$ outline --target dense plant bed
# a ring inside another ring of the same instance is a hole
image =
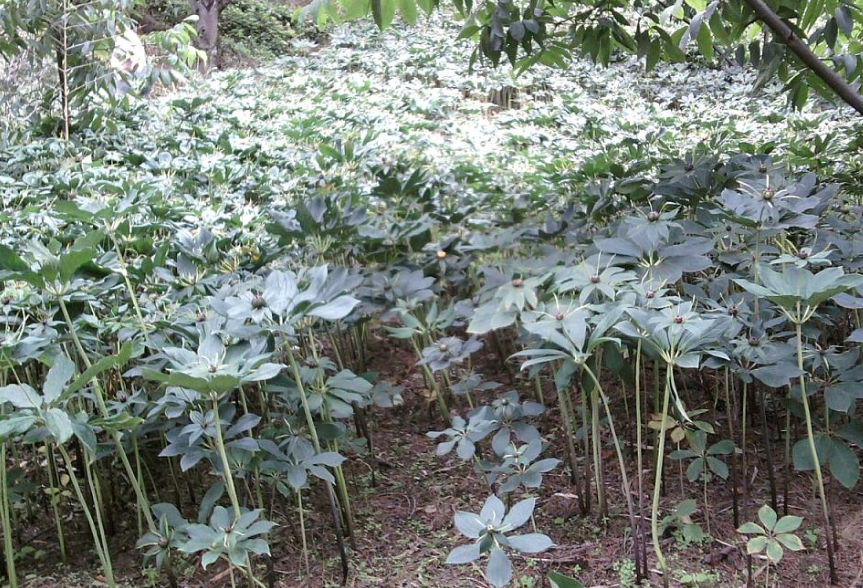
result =
[[[854,584],[860,568],[859,454],[863,433],[859,412],[863,242],[855,127],[841,110],[788,112],[776,87],[752,94],[747,70],[664,66],[646,78],[627,60],[601,72],[584,62],[565,72],[541,69],[516,79],[504,71],[465,73],[469,48],[439,42],[453,31],[436,24],[380,35],[363,26],[338,29],[325,48],[254,70],[225,72],[176,94],[106,112],[105,132],[10,146],[0,156],[2,333],[0,517],[6,558],[20,585],[209,585],[500,586],[577,585],[554,572],[594,585],[720,586]]]

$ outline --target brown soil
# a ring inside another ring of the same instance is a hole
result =
[[[453,454],[441,460],[434,455],[434,443],[424,433],[443,428],[438,415],[429,405],[411,354],[388,341],[378,341],[370,369],[379,369],[385,379],[405,386],[405,404],[389,411],[376,410],[372,422],[377,462],[369,457],[352,459],[347,469],[357,528],[348,585],[353,588],[477,588],[486,587],[479,565],[448,566],[443,563],[449,550],[463,542],[451,523],[456,510],[478,511],[490,491],[483,480]],[[547,573],[552,570],[578,576],[587,587],[626,586],[626,564],[633,547],[613,448],[605,449],[605,478],[611,515],[603,524],[596,520],[595,510],[585,518],[578,513],[576,495],[562,466],[546,476],[538,499],[537,528],[553,537],[557,546],[543,554],[514,558],[514,588],[548,587]],[[687,546],[671,535],[661,540],[672,575],[671,585],[734,588],[746,586],[746,560],[733,524],[730,482],[712,482],[709,493],[713,540]],[[262,561],[259,576],[276,588],[312,588],[339,585],[339,565],[324,497],[317,491],[311,497],[307,519],[312,570],[308,577],[304,572],[294,504],[277,500],[276,518],[282,526],[270,536],[273,555],[269,576]],[[67,540],[74,558],[68,567],[59,566],[50,518],[42,518],[29,530],[27,545],[35,550],[20,563],[22,585],[32,588],[63,588],[101,586],[100,578],[89,575],[99,568],[88,547],[88,536],[82,524]],[[799,534],[808,548],[806,552],[788,553],[780,566],[769,574],[773,588],[829,586],[823,533],[819,528],[818,505],[807,476],[794,475],[789,488],[789,513],[806,517]],[[831,483],[831,495],[840,536],[837,562],[840,573],[839,588],[863,587],[863,513],[858,492],[850,493]],[[114,561],[126,586],[153,586],[140,572],[140,555],[133,550],[136,522],[132,519],[118,522],[121,530],[115,538]],[[746,520],[753,520],[759,506],[770,500],[760,431],[755,429],[748,456],[750,472],[756,471]],[[701,487],[683,480],[682,489],[675,462],[667,461],[663,512],[687,497],[701,501]],[[199,588],[230,587],[230,577],[217,563],[204,572],[189,560],[180,586]],[[548,452],[564,460],[562,434],[554,407],[538,425],[550,444]],[[683,573],[718,572],[716,583],[681,584]],[[764,560],[753,559],[754,586],[765,586]],[[622,439],[628,439],[622,400],[614,401]],[[774,449],[782,510],[782,448]],[[653,477],[648,450],[645,455],[645,481]],[[514,387],[530,395],[532,386],[516,381]],[[484,361],[490,366],[500,365],[490,350]],[[654,568],[650,586],[663,585]],[[703,510],[699,509],[692,518],[704,526]],[[647,532],[650,567],[656,565]],[[155,586],[168,586],[163,576]],[[644,499],[649,518],[649,498]],[[497,381],[507,382],[505,373]]]

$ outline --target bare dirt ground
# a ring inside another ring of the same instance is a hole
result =
[[[443,428],[437,413],[429,410],[422,379],[414,368],[412,354],[381,339],[371,355],[373,365],[387,380],[406,386],[404,406],[374,413],[373,436],[377,456],[353,458],[347,469],[356,521],[355,549],[351,549],[351,572],[347,585],[353,588],[484,588],[482,566],[448,566],[443,563],[449,550],[461,543],[452,521],[455,510],[478,510],[490,491],[481,477],[454,455],[441,459],[434,455],[434,443],[424,433]],[[553,538],[557,546],[537,556],[514,557],[514,588],[547,587],[546,574],[552,570],[577,576],[589,587],[633,586],[627,562],[633,547],[613,451],[608,446],[605,457],[610,517],[605,521],[579,515],[574,490],[562,466],[547,476],[539,494],[536,525]],[[732,520],[730,483],[712,483],[709,494],[713,538],[691,545],[672,533],[662,539],[668,561],[672,586],[728,588],[746,586],[746,558]],[[339,563],[323,495],[313,491],[306,522],[311,552],[312,575],[305,575],[294,507],[290,502],[275,505],[280,527],[271,535],[272,561],[260,563],[259,576],[274,588],[309,588],[338,586],[340,579]],[[59,565],[50,522],[44,514],[34,520],[20,567],[25,574],[23,585],[33,588],[83,588],[103,585],[83,526],[69,538],[73,559],[67,566]],[[771,576],[772,588],[829,586],[823,536],[819,528],[817,503],[807,476],[794,476],[789,487],[789,512],[806,518],[799,533],[808,550],[787,556]],[[840,491],[833,484],[832,499],[838,525],[840,588],[863,587],[863,513],[859,494]],[[126,587],[167,586],[166,580],[140,573],[140,556],[134,549],[136,521],[120,519],[113,546],[116,565]],[[218,588],[231,585],[227,572],[216,564],[204,572],[190,560],[185,565],[181,586],[192,588]],[[677,477],[676,463],[668,462],[663,505],[668,510],[685,498],[700,498],[700,489]],[[564,446],[556,414],[553,408],[538,423],[553,452]],[[747,521],[755,518],[755,510],[770,499],[764,476],[760,474],[757,487],[751,487]],[[756,431],[749,452],[749,471],[765,471],[763,443]],[[765,586],[764,561],[753,559],[754,586]],[[782,457],[774,442],[775,469],[781,481]],[[516,381],[514,387],[529,393],[530,385]],[[704,524],[701,506],[692,520]],[[650,586],[662,586],[655,569]],[[495,355],[488,354],[488,366],[498,365]],[[622,410],[620,392],[615,405]],[[506,373],[496,379],[507,383]]]

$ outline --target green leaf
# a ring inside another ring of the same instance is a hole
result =
[[[776,540],[778,541],[787,548],[793,551],[800,551],[805,549],[805,548],[800,539],[795,535],[788,533],[781,533],[776,536]]]
[[[585,588],[583,584],[577,580],[565,576],[557,572],[550,572],[548,576],[551,586],[551,588]]]
[[[702,473],[704,468],[704,461],[701,457],[693,461],[689,466],[686,471],[687,479],[691,482],[698,480]]]
[[[646,69],[648,72],[654,69],[658,62],[662,54],[662,41],[658,38],[654,38],[649,45],[646,57]]]
[[[391,26],[395,14],[396,4],[396,0],[372,0],[372,12],[376,23],[381,30],[385,30]]]
[[[472,37],[481,31],[481,27],[478,26],[473,19],[469,19],[462,28],[457,37],[457,40],[467,39]]]
[[[716,443],[710,447],[707,451],[708,455],[730,455],[734,450],[734,445],[733,441],[729,440],[723,440]]]
[[[837,431],[838,435],[851,443],[856,444],[859,448],[863,448],[863,422],[859,421],[852,421],[841,426]]]
[[[108,370],[122,367],[128,362],[131,357],[132,351],[132,346],[131,342],[126,342],[121,346],[117,355],[103,357],[71,382],[64,393],[65,398],[76,392],[97,376]]]
[[[783,517],[778,521],[773,529],[775,533],[790,533],[799,528],[802,523],[803,518],[792,515],[788,515]]]
[[[694,499],[688,499],[683,501],[676,507],[674,511],[674,515],[679,518],[687,517],[691,515],[696,511],[698,504]]]
[[[18,408],[27,409],[34,409],[42,406],[42,399],[40,395],[28,385],[24,384],[14,384],[0,388],[0,403],[7,402]]]
[[[707,457],[707,463],[709,468],[712,472],[718,476],[723,479],[728,479],[729,471],[727,465],[719,459],[712,457]]]
[[[351,296],[340,296],[328,303],[313,308],[306,314],[331,321],[343,319],[359,304],[359,300]]]
[[[425,12],[427,16],[431,14],[435,7],[435,0],[417,0],[418,6]]]
[[[97,440],[96,435],[92,427],[86,421],[86,413],[83,413],[74,420],[72,422],[73,431],[76,438],[89,450],[94,453],[97,451]]]
[[[775,565],[781,562],[784,552],[780,543],[775,539],[769,539],[766,546],[766,554],[770,562],[771,562]]]
[[[851,489],[858,483],[860,476],[860,466],[859,461],[856,455],[844,442],[832,439],[833,451],[829,461],[829,469],[831,474],[847,489]]]
[[[511,562],[503,551],[494,546],[491,550],[486,572],[487,578],[490,584],[497,588],[501,588],[510,582],[512,575],[512,571]]]
[[[224,493],[225,487],[223,482],[216,482],[210,487],[201,501],[200,508],[197,519],[198,523],[203,523],[207,521],[215,505]]]
[[[142,418],[133,416],[125,412],[121,412],[106,418],[93,419],[90,424],[97,426],[109,431],[129,431],[136,428],[145,421]]]
[[[520,501],[511,507],[509,511],[503,519],[503,525],[508,526],[512,529],[518,529],[529,521],[534,511],[536,503],[536,498],[530,498]]]
[[[712,62],[714,57],[713,40],[712,35],[706,23],[703,23],[698,32],[696,39],[699,50],[708,62]]]
[[[485,530],[485,523],[477,514],[464,511],[457,511],[454,516],[454,523],[459,532],[465,536],[472,539],[479,538],[480,534]]]
[[[760,381],[769,387],[776,388],[788,386],[792,378],[797,378],[805,373],[790,362],[776,364],[760,367],[752,371],[752,375]]]
[[[842,386],[837,385],[835,386],[828,386],[825,390],[825,402],[830,409],[838,412],[847,413],[851,407],[854,400]]]
[[[45,412],[45,420],[46,426],[58,445],[62,445],[72,437],[73,433],[72,423],[67,414],[61,410],[55,408],[51,408]]]
[[[60,277],[63,282],[68,282],[79,268],[86,263],[93,260],[96,254],[95,249],[98,244],[104,239],[104,234],[100,231],[93,231],[76,240],[68,251],[60,256],[60,260],[59,269]]]
[[[483,334],[495,330],[507,327],[514,323],[518,313],[513,310],[508,310],[504,311],[499,309],[496,301],[477,308],[470,322],[467,332],[474,334]]]
[[[418,18],[418,13],[416,0],[398,0],[399,11],[403,19],[411,25],[416,25]]]
[[[0,421],[0,439],[5,439],[5,438],[26,433],[35,423],[37,419],[35,416],[29,415],[22,416],[14,416],[1,420]]]
[[[17,253],[7,246],[0,244],[0,270],[4,270],[12,272],[29,272],[30,268],[29,266]]]
[[[453,549],[449,554],[445,562],[447,564],[463,564],[472,562],[479,558],[481,554],[480,549],[480,543],[478,542],[472,544],[460,546]]]
[[[64,388],[74,374],[75,366],[73,362],[63,355],[59,355],[49,371],[43,384],[43,393],[46,404],[50,404],[62,394]]]
[[[764,550],[767,544],[768,538],[765,536],[759,536],[751,539],[747,542],[747,554],[755,554],[759,553]]]
[[[507,538],[512,548],[523,553],[538,553],[549,549],[553,544],[552,540],[546,535],[539,533],[530,533],[522,535],[509,537]]]
[[[799,471],[811,471],[815,469],[815,465],[809,444],[808,439],[801,439],[792,447],[792,455],[795,469]],[[826,438],[822,435],[816,435],[815,441],[816,452],[819,463],[823,465],[827,462],[833,449],[833,445],[829,442],[829,438]]]
[[[770,506],[765,504],[758,511],[758,518],[764,526],[767,531],[772,531],[777,522],[777,514]]]
[[[765,534],[765,530],[757,524],[752,522],[746,522],[737,529],[737,532],[743,534]]]

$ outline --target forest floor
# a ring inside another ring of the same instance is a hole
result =
[[[405,387],[403,405],[373,416],[374,455],[351,460],[347,469],[355,516],[355,549],[350,550],[351,572],[346,585],[352,588],[484,588],[481,566],[450,566],[443,564],[449,551],[460,543],[452,523],[456,510],[474,510],[488,494],[488,487],[472,466],[453,455],[438,459],[426,431],[444,428],[437,411],[429,404],[423,378],[414,368],[413,355],[377,333],[370,369],[380,369],[387,380]],[[610,444],[604,449],[605,481],[611,515],[604,522],[597,521],[595,504],[587,517],[578,513],[577,495],[562,465],[547,475],[538,496],[536,524],[554,539],[556,547],[536,556],[515,557],[513,588],[539,588],[547,585],[546,575],[552,570],[578,577],[588,588],[635,587],[631,558],[633,546],[613,450]],[[678,532],[668,532],[661,541],[671,570],[671,586],[726,588],[746,587],[747,561],[731,518],[731,485],[722,481],[710,486],[711,537],[688,543]],[[340,585],[340,566],[323,493],[314,494],[306,516],[312,572],[306,576],[298,528],[283,527],[271,538],[272,562],[260,562],[259,576],[274,588],[328,588]],[[34,519],[24,567],[39,570],[26,576],[22,585],[32,588],[87,588],[105,585],[90,572],[99,568],[83,526],[68,538],[73,562],[60,567],[49,517]],[[780,567],[770,573],[772,588],[829,586],[826,557],[817,518],[818,506],[807,477],[794,474],[789,483],[789,513],[807,517],[800,533],[808,550],[787,554]],[[858,496],[833,488],[834,505],[845,514],[837,522],[840,548],[836,554],[841,588],[859,588],[863,583],[863,511]],[[120,530],[114,538],[114,557],[125,587],[167,586],[166,580],[140,573],[140,555],[134,548],[136,521],[131,519],[119,523]],[[179,584],[185,588],[220,588],[232,585],[227,571],[216,564],[205,571],[188,564],[179,570],[185,577]],[[667,462],[663,513],[700,492],[676,472],[676,462]],[[767,468],[761,431],[752,432],[747,464],[753,477]],[[562,447],[558,414],[550,409],[541,427],[552,447]],[[771,500],[767,485],[750,489],[749,521],[759,506]],[[779,485],[779,506],[782,510],[783,465],[775,438],[773,453],[780,456],[774,467]],[[765,566],[763,560],[754,559],[755,586],[764,586]],[[285,515],[278,520],[292,520],[293,503],[284,502],[275,507]],[[512,387],[528,392],[532,387],[516,375]],[[645,480],[652,478],[648,445],[645,457]],[[705,526],[702,504],[691,519]],[[662,586],[656,568],[648,586]],[[485,358],[489,366],[498,365],[496,355],[489,352]],[[618,389],[615,403],[622,411],[624,402]],[[652,569],[654,562],[648,531],[648,552]],[[507,372],[497,378],[508,383]]]
[[[380,134],[363,145],[389,157],[417,158],[442,177],[473,165],[479,191],[483,177],[510,192],[547,191],[550,184],[566,199],[561,182],[569,179],[578,190],[582,169],[601,171],[633,146],[650,144],[648,151],[683,152],[698,144],[715,145],[724,152],[770,141],[809,166],[810,154],[793,155],[822,135],[835,138],[820,156],[826,163],[858,134],[842,131],[843,117],[814,109],[800,114],[782,112],[783,93],[750,99],[748,71],[667,66],[643,77],[641,65],[621,61],[605,71],[577,61],[567,73],[539,71],[517,79],[500,71],[465,76],[468,51],[462,46],[450,48],[453,31],[434,24],[419,36],[346,29],[325,46],[253,72],[219,72],[208,82],[179,91],[178,96],[205,98],[194,117],[172,104],[175,95],[154,100],[137,115],[147,122],[123,137],[131,151],[149,156],[179,154],[177,128],[192,118],[196,135],[210,137],[239,133],[248,144],[291,161],[283,183],[297,182],[299,163],[310,162],[308,176],[317,181],[320,171],[314,164],[324,139],[361,138],[372,125]],[[346,466],[356,522],[348,586],[355,588],[484,588],[481,566],[445,566],[447,553],[462,542],[453,528],[453,512],[476,509],[488,495],[488,487],[472,466],[451,455],[439,459],[426,432],[446,428],[429,401],[413,354],[374,330],[370,367],[392,384],[405,386],[403,405],[372,413],[374,456],[352,457]],[[595,503],[589,515],[581,516],[576,493],[563,464],[548,474],[538,495],[537,526],[553,538],[557,546],[542,554],[514,558],[514,588],[541,588],[550,569],[577,577],[588,587],[634,587],[631,558],[633,545],[614,449],[608,442],[603,451],[610,517],[598,522]],[[707,489],[712,537],[691,543],[672,530],[662,539],[673,585],[688,588],[738,588],[746,585],[747,561],[733,522],[732,482],[717,481]],[[68,564],[61,564],[49,511],[31,512],[21,538],[21,583],[28,588],[87,588],[104,586],[82,516],[69,517],[67,528]],[[305,572],[298,530],[288,523],[271,534],[272,561],[260,563],[260,576],[276,588],[330,588],[340,584],[339,563],[323,494],[313,492],[307,512],[311,573]],[[828,586],[827,562],[817,500],[808,475],[791,473],[788,486],[789,513],[806,517],[800,534],[808,550],[788,555],[772,576],[771,588]],[[839,588],[863,588],[863,502],[859,490],[851,493],[831,483],[831,497],[837,513]],[[766,438],[758,425],[750,433],[747,448],[748,471],[759,486],[745,489],[751,497],[739,521],[753,520],[758,507],[771,501],[766,471],[775,471],[781,512],[786,474],[781,429],[784,411],[767,415],[773,467],[768,466]],[[128,518],[116,521],[111,552],[124,587],[167,587],[166,578],[140,573],[141,554],[134,547],[138,532],[131,495],[126,497]],[[178,567],[183,588],[222,588],[232,585],[227,571],[217,563],[203,571],[192,558]],[[679,475],[677,462],[667,461],[662,510],[666,514],[684,499],[701,500],[701,488]],[[552,401],[539,426],[552,451],[565,463],[562,427]],[[482,374],[531,395],[533,384],[501,371],[497,356],[487,346]],[[624,440],[631,440],[626,394],[616,382],[606,382]],[[295,503],[275,500],[278,521],[295,521]],[[329,172],[346,183],[361,175],[349,161]],[[499,88],[517,88],[520,103],[502,108]],[[652,470],[650,438],[646,438],[644,475],[649,493]],[[237,167],[224,175],[270,174],[268,168]],[[754,559],[755,586],[765,586],[764,560]],[[169,493],[170,482],[156,461],[151,466]],[[701,503],[691,521],[707,526]],[[586,476],[587,458],[579,447],[580,475]],[[191,515],[196,509],[186,496],[181,505]],[[553,398],[552,382],[546,382],[545,399]],[[655,572],[649,586],[663,584]],[[233,201],[247,201],[239,189]],[[651,566],[656,562],[648,543]]]

